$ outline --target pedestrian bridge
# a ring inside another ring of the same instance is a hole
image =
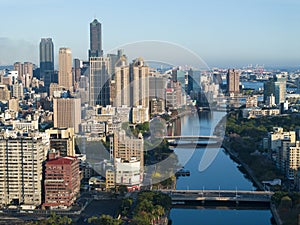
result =
[[[204,202],[208,201],[215,202],[233,202],[238,203],[236,202],[261,203],[271,203],[271,198],[274,193],[266,191],[250,191],[228,190],[161,190],[161,192],[167,194],[172,198],[172,203],[181,202],[184,204],[188,201],[199,201]]]

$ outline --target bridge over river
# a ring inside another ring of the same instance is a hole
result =
[[[223,139],[223,138],[216,136],[212,136],[194,135],[188,135],[190,136],[184,135],[186,136],[164,136],[163,138],[167,140],[171,146],[184,145],[202,145],[206,146],[207,145],[211,145],[213,146],[221,143]]]
[[[196,202],[194,201],[207,202],[219,202],[220,204],[226,202],[243,203],[241,202],[250,203],[271,203],[271,198],[274,193],[266,191],[250,191],[228,190],[161,190],[161,192],[167,194],[171,197],[174,204],[179,203],[184,204],[190,201]]]

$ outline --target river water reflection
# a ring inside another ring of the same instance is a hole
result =
[[[181,148],[176,148],[175,152],[178,156],[179,162],[184,163],[184,168],[190,171],[191,175],[188,177],[180,177],[177,181],[177,189],[182,190],[203,190],[201,189],[210,190],[255,190],[253,185],[239,170],[236,163],[225,153],[223,149],[213,148],[206,148],[190,149],[186,147]],[[185,224],[194,225],[236,225],[269,225],[271,224],[270,220],[272,216],[270,210],[257,210],[253,209],[249,210],[242,210],[236,209],[226,210],[225,208],[221,209],[198,209],[174,208],[171,211],[170,216],[173,225],[180,225]],[[218,112],[202,112],[199,117],[196,115],[191,115],[183,118],[178,122],[173,126],[181,129],[176,131],[176,135],[196,135],[194,130],[200,130],[200,135],[212,135],[215,126],[224,113]],[[216,157],[212,162],[208,168],[201,172],[198,169],[200,161],[205,151],[215,151]],[[197,126],[200,126],[200,129],[193,129]],[[191,159],[185,162],[187,157]]]

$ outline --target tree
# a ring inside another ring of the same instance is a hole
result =
[[[100,217],[94,217],[96,216],[88,218],[88,222],[89,224],[98,225],[120,225],[122,222],[123,221],[119,219],[115,219],[109,215],[102,214]]]
[[[67,217],[68,216],[63,216],[63,217],[54,213],[51,213],[50,217],[46,219],[35,222],[25,223],[28,225],[67,225],[72,223],[72,219]]]

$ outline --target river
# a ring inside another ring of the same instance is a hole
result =
[[[204,189],[209,190],[219,190],[255,190],[255,188],[250,180],[247,179],[239,170],[236,163],[226,154],[222,148],[206,148],[189,149],[186,147],[181,148],[176,148],[174,152],[178,155],[179,162],[183,164],[185,169],[189,170],[191,174],[189,177],[179,177],[177,181],[177,189],[182,190],[200,190]],[[183,225],[181,224],[195,225],[271,225],[271,220],[272,215],[270,210],[264,209],[231,209],[218,207],[217,209],[207,208],[196,209],[188,208],[172,208],[170,214],[170,218],[172,221],[172,225]],[[200,116],[192,115],[181,118],[179,122],[178,121],[181,135],[195,135],[195,132],[199,132],[200,135],[211,135],[215,126],[224,114],[221,112],[201,112]],[[206,151],[212,151],[216,156],[205,170],[199,172],[199,163]],[[177,135],[179,132],[177,129]]]

